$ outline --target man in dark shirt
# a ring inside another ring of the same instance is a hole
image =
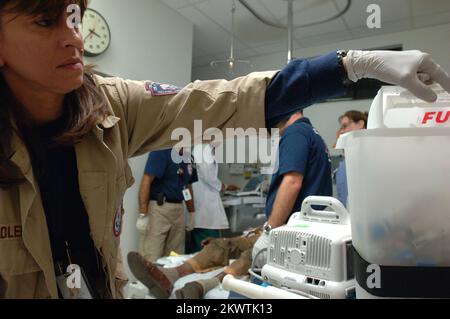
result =
[[[141,234],[139,251],[147,260],[155,261],[161,257],[167,256],[173,251],[180,254],[184,253],[185,239],[185,224],[184,211],[182,203],[185,201],[189,210],[190,220],[189,224],[193,225],[194,217],[193,197],[191,183],[198,181],[192,165],[185,160],[178,164],[172,159],[172,150],[150,152],[141,184],[139,197],[140,205],[140,215],[137,226]],[[183,156],[182,149],[179,155],[190,160],[190,156]]]
[[[279,227],[286,223],[292,213],[300,210],[302,203],[307,196],[332,196],[331,163],[328,149],[322,138],[313,126],[308,118],[304,117],[302,112],[298,112],[289,118],[284,124],[285,128],[282,131],[282,136],[279,147],[279,166],[277,171],[272,177],[272,181],[269,190],[266,205],[266,214],[268,218],[267,226],[271,228]]]

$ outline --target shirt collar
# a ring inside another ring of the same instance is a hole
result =
[[[299,119],[294,123],[304,123],[308,124],[312,126],[312,124],[310,120],[308,119],[310,118],[304,117],[303,117]]]

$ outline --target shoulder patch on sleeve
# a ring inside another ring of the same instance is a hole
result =
[[[182,89],[178,87],[173,85],[157,83],[153,82],[146,82],[145,85],[145,89],[153,95],[151,96],[159,96],[172,95],[177,94]]]

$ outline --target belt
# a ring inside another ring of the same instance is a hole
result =
[[[166,197],[165,202],[170,203],[176,204],[180,204],[184,201],[180,200],[177,200],[167,199]]]
[[[167,198],[164,196],[164,202],[175,204],[180,204],[184,201],[182,200],[180,200]],[[158,201],[158,199],[153,197],[152,195],[150,199],[150,200],[154,201]]]

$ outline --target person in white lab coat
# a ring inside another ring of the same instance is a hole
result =
[[[232,185],[226,186],[218,177],[218,165],[215,156],[215,145],[203,144],[205,145],[198,145],[194,148],[193,155],[197,170],[198,177],[198,181],[192,184],[194,195],[194,202],[196,209],[195,226],[191,234],[191,248],[192,252],[196,252],[202,249],[202,241],[210,237],[215,238],[221,237],[221,230],[229,229],[229,222],[220,196],[220,192],[237,190],[238,186]]]

